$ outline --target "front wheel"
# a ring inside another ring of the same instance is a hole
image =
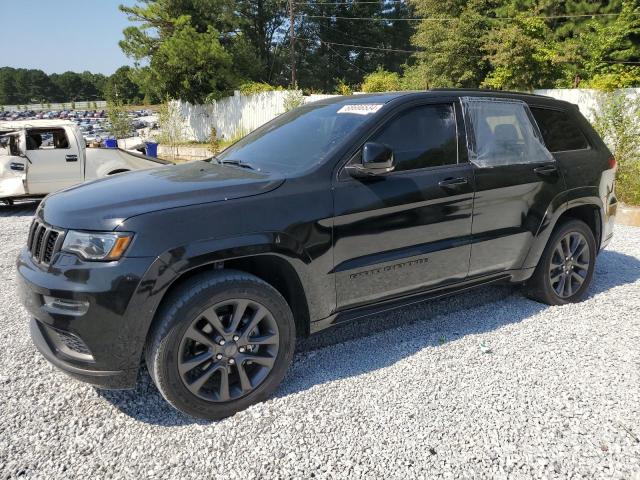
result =
[[[151,376],[165,399],[177,409],[191,416],[209,419],[221,419],[268,398],[281,382],[292,359],[295,343],[295,328],[292,313],[283,297],[271,286],[254,276],[237,271],[223,271],[196,276],[177,288],[164,305],[147,342],[146,359]]]
[[[595,239],[592,231],[585,223],[579,220],[571,220],[558,227],[552,234],[533,275],[527,283],[525,290],[526,295],[535,300],[551,305],[559,305],[581,301],[585,296],[591,283],[594,271],[597,250]]]

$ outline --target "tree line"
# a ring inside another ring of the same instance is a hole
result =
[[[552,87],[582,87],[611,88],[640,86],[640,0],[564,0],[388,0],[372,1],[350,0],[205,0],[144,0],[133,6],[119,7],[135,23],[125,29],[121,47],[138,65],[132,72],[132,78],[146,96],[160,98],[168,96],[199,103],[222,96],[246,82],[258,82],[282,86],[291,84],[291,30],[295,41],[296,84],[304,90],[332,93],[361,87],[371,75],[389,74],[397,79],[398,88],[473,87],[527,90]],[[289,5],[293,5],[293,30],[290,21]]]
[[[640,0],[564,0],[374,0],[139,0],[137,4],[119,7],[133,23],[124,30],[120,47],[135,65],[121,68],[110,77],[83,72],[47,75],[38,70],[0,69],[0,104],[81,99],[102,98],[152,103],[175,97],[198,104],[227,95],[239,88],[250,92],[257,83],[264,88],[290,85],[292,80],[291,31],[295,45],[296,86],[307,92],[343,93],[362,88],[388,88],[480,87],[525,90],[555,87],[583,87],[610,88],[640,86]]]
[[[110,76],[92,73],[88,71],[78,73],[69,71],[61,74],[54,73],[49,75],[41,70],[4,67],[0,67],[0,105],[20,105],[38,103],[50,103],[106,99],[119,99],[126,103],[140,102],[142,98],[139,87],[130,79],[131,67],[123,66]]]

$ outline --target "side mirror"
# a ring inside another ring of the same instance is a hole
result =
[[[368,142],[363,146],[362,153],[362,159],[361,163],[354,163],[347,166],[346,169],[349,174],[354,177],[359,178],[384,175],[392,172],[395,168],[395,162],[393,152],[390,147],[384,144],[373,142]]]

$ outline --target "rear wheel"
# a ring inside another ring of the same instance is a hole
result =
[[[192,416],[208,419],[221,419],[267,398],[279,385],[291,361],[295,343],[295,330],[293,316],[284,298],[271,286],[254,276],[234,271],[224,271],[213,274],[200,275],[189,280],[175,291],[163,308],[147,343],[146,358],[150,373],[159,390],[168,402],[181,411]]]
[[[558,227],[551,236],[533,276],[527,283],[525,293],[531,298],[552,305],[558,305],[581,301],[586,294],[592,280],[597,252],[595,239],[591,230],[584,222],[577,220],[570,220]]]

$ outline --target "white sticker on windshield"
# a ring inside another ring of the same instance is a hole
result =
[[[337,112],[339,114],[351,114],[366,115],[371,114],[377,112],[381,107],[382,109],[383,104],[349,104],[341,107]]]

